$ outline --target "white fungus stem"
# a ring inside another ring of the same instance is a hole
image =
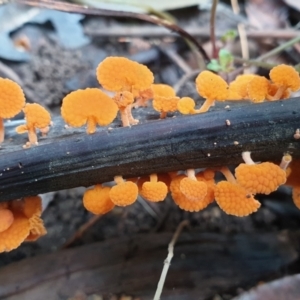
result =
[[[181,232],[184,227],[189,225],[189,221],[187,220],[183,220],[178,226],[176,230],[168,247],[168,255],[164,263],[163,269],[161,275],[153,300],[159,300],[161,295],[166,277],[172,258],[174,254],[174,247],[177,240]]]
[[[242,152],[242,157],[245,163],[249,165],[253,165],[256,163],[252,160],[251,156],[251,152],[249,151],[244,151],[246,152]]]
[[[283,156],[281,161],[280,166],[281,169],[286,170],[292,160],[292,156],[289,154],[284,154],[284,156]]]
[[[186,173],[187,173],[188,178],[192,179],[193,180],[197,181],[197,179],[195,175],[195,169],[187,169]]]

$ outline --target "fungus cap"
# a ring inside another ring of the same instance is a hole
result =
[[[199,181],[188,178],[183,178],[180,182],[180,190],[184,195],[184,196],[190,200],[196,201],[204,199],[207,193],[207,184],[203,181]]]
[[[272,82],[291,89],[293,91],[297,91],[300,87],[300,80],[299,73],[291,66],[283,64],[281,64],[271,69],[270,74],[270,78]]]
[[[8,209],[0,209],[0,233],[8,229],[12,224],[14,220],[13,213]]]
[[[265,77],[261,76],[255,76],[253,79],[248,82],[247,86],[247,90],[248,98],[252,101],[256,103],[257,102],[262,102],[266,99],[268,94],[269,88],[270,83],[269,82]]]
[[[109,192],[109,196],[112,202],[116,205],[121,206],[125,206],[133,204],[137,199],[138,195],[138,188],[136,184],[130,181],[125,181],[121,183],[116,184],[118,185],[113,186]]]
[[[99,185],[95,185],[95,187],[86,191],[85,192],[83,198],[83,204],[86,209],[92,213],[97,215],[100,214],[105,214],[113,209],[115,205],[111,200],[109,195],[110,187],[106,187]]]
[[[83,126],[90,118],[96,123],[102,126],[110,124],[115,118],[117,114],[118,110],[117,104],[110,97],[100,90],[96,88],[86,88],[88,89],[74,91],[67,95],[63,100],[61,111],[62,116],[66,123],[74,127],[78,127]]]
[[[14,220],[11,226],[6,230],[2,232],[0,232],[0,253],[10,251],[20,246],[21,244],[26,238],[29,235],[30,229],[29,219],[22,214],[22,213],[15,212],[13,213],[14,217]]]
[[[23,109],[25,116],[26,122],[26,126],[29,128],[44,128],[50,125],[51,119],[50,113],[42,106],[40,104],[34,103],[31,104],[27,103]]]
[[[235,173],[236,179],[238,184],[244,188],[250,193],[254,194],[261,193],[267,195],[276,190],[278,187],[286,182],[286,172],[277,165],[268,161],[263,163],[251,165],[242,163],[235,169]]]
[[[229,93],[228,89],[228,85],[224,79],[220,76],[215,74],[212,72],[206,70],[204,71],[203,71],[197,76],[196,81],[196,87],[199,94],[203,97],[207,99],[211,99],[221,101],[223,101],[228,98]]]
[[[0,78],[0,118],[11,118],[18,114],[24,106],[25,104],[25,97],[23,91],[19,85],[10,79]]]
[[[153,182],[149,181],[151,182],[144,182],[142,186],[142,188],[140,192],[141,196],[145,199],[152,202],[156,202],[163,201],[166,197],[168,192],[168,188],[166,184],[165,183],[161,181]]]
[[[148,89],[154,81],[154,77],[152,72],[145,66],[134,61],[128,59],[124,57],[107,57],[98,65],[96,73],[98,81],[106,90],[118,92],[121,91],[128,91],[133,93],[135,97],[139,95],[139,92]]]
[[[228,100],[237,100],[244,99],[248,98],[248,92],[247,88],[248,84],[256,75],[252,74],[244,74],[236,77],[236,79],[229,84],[229,96]]]
[[[195,102],[192,98],[188,97],[182,97],[178,102],[178,103],[177,107],[180,113],[185,114],[194,114],[195,112]]]
[[[257,211],[261,204],[255,199],[252,194],[251,194],[242,187],[237,184],[225,181],[221,181],[216,185],[215,192],[215,199],[221,209],[226,213],[230,215],[234,215],[240,217],[246,216],[252,213]]]
[[[172,197],[175,203],[182,209],[186,211],[193,212],[197,212],[204,209],[214,200],[213,190],[209,188],[207,194],[203,200],[194,201],[189,199],[181,192],[180,187],[180,183],[182,179],[187,178],[187,176],[183,175],[178,175],[174,177],[173,177],[170,185],[170,189]]]

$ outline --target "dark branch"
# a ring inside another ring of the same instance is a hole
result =
[[[98,183],[111,181],[115,175],[122,175],[126,177],[132,177],[155,173],[201,167],[211,167],[241,163],[241,152],[247,150],[252,151],[254,160],[280,160],[284,152],[289,152],[296,157],[300,157],[300,141],[293,138],[295,130],[300,127],[300,98],[257,104],[246,104],[239,107],[236,103],[231,102],[232,110],[223,109],[193,116],[181,116],[164,120],[149,121],[129,128],[101,129],[91,136],[77,130],[73,133],[56,124],[51,133],[59,131],[59,136],[46,138],[41,141],[39,146],[24,150],[21,146],[24,141],[18,141],[19,137],[13,137],[14,141],[4,143],[0,153],[0,201],[15,199],[25,196],[81,186],[88,186]],[[231,126],[226,125],[226,120],[230,120]]]

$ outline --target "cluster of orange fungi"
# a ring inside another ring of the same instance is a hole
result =
[[[97,125],[106,126],[113,122],[119,112],[123,126],[137,125],[139,121],[132,116],[132,107],[147,106],[150,99],[155,110],[160,113],[160,118],[165,118],[169,112],[178,111],[183,114],[194,114],[207,112],[215,101],[236,100],[246,99],[255,102],[271,101],[288,98],[291,92],[297,91],[300,87],[300,76],[293,67],[285,65],[276,66],[270,72],[270,80],[258,75],[241,75],[228,85],[222,77],[209,71],[203,71],[196,77],[196,90],[205,100],[200,109],[195,109],[195,101],[188,97],[177,97],[173,88],[165,84],[154,84],[154,76],[146,66],[122,57],[108,57],[101,62],[97,68],[96,75],[99,83],[111,96],[98,88],[87,88],[74,91],[64,97],[62,101],[61,114],[65,122],[72,127],[86,126],[88,135],[95,133]],[[215,201],[225,213],[239,217],[246,216],[258,210],[261,204],[254,198],[256,194],[268,194],[274,191],[281,185],[285,184],[293,188],[293,199],[296,206],[300,209],[300,160],[292,160],[289,154],[284,155],[279,166],[271,162],[253,163],[249,152],[242,152],[244,162],[237,167],[234,176],[227,167],[197,171],[191,168],[183,172],[176,172],[160,174],[152,174],[146,177],[133,178],[125,180],[121,175],[114,177],[115,186],[98,184],[86,191],[83,197],[83,203],[86,209],[95,214],[105,214],[116,206],[126,206],[134,203],[139,195],[146,200],[153,202],[164,201],[169,193],[180,208],[187,211],[196,212],[202,210]],[[13,250],[24,241],[35,240],[46,233],[41,218],[41,199],[37,196],[14,201],[0,203],[0,252]],[[25,115],[26,124],[17,127],[16,132],[21,133],[28,132],[29,140],[24,147],[38,144],[36,132],[38,128],[43,135],[48,133],[51,122],[50,114],[39,104],[25,104],[25,96],[19,85],[8,79],[0,78],[0,144],[4,139],[4,130],[3,119],[12,118],[22,110]],[[227,180],[215,182],[215,172],[221,172]]]
[[[189,169],[184,172],[175,172],[159,174],[152,174],[146,177],[132,178],[125,180],[120,176],[115,176],[114,180],[117,185],[111,186],[98,184],[84,193],[83,202],[86,209],[95,214],[104,214],[113,209],[115,205],[120,206],[125,206],[133,204],[137,199],[139,195],[146,200],[153,202],[159,202],[165,200],[169,192],[177,205],[182,209],[191,212],[197,212],[204,209],[211,203],[215,201],[224,212],[228,214],[240,217],[247,216],[252,213],[257,211],[261,204],[253,197],[257,194],[265,194],[267,195],[276,190],[287,181],[287,174],[289,175],[288,184],[293,186],[296,191],[297,187],[292,181],[293,177],[295,182],[299,182],[297,160],[289,166],[292,159],[289,154],[284,155],[279,166],[272,162],[254,163],[250,156],[250,152],[243,152],[242,155],[244,162],[235,169],[235,175],[226,167],[211,169],[205,169],[198,172],[194,169]],[[221,172],[227,180],[215,182],[215,172]],[[295,192],[294,202],[299,208],[299,183],[298,190],[298,194]],[[296,169],[296,173],[292,172]]]

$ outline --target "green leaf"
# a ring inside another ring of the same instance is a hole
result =
[[[207,67],[208,69],[213,71],[218,72],[222,70],[222,68],[219,63],[216,59],[213,59],[209,62],[211,63],[208,63]]]

